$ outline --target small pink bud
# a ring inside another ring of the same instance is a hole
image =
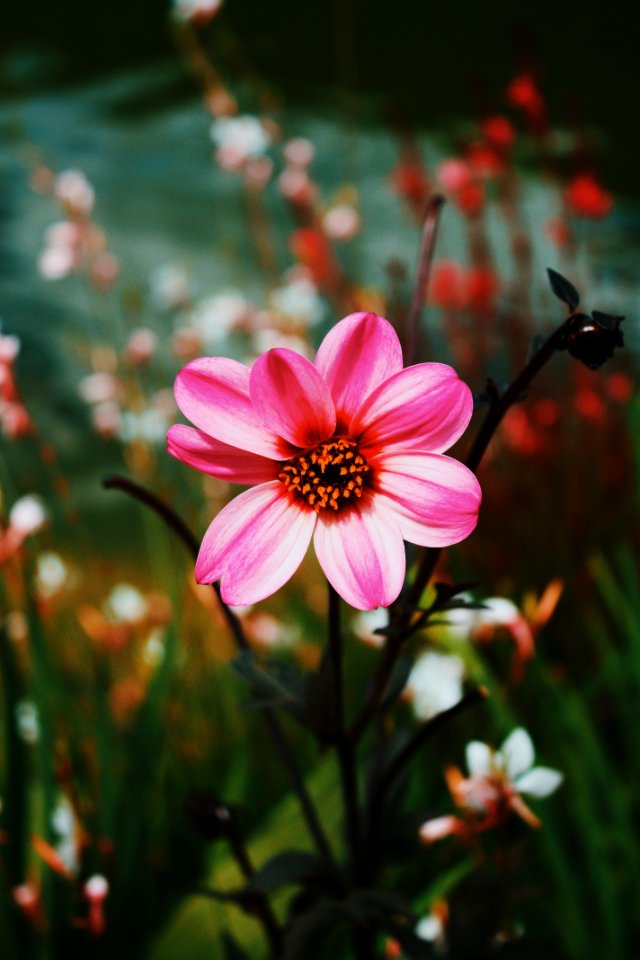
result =
[[[296,138],[289,141],[284,148],[284,157],[286,162],[293,166],[305,168],[309,166],[314,159],[315,149],[312,143],[308,140],[304,138]]]
[[[337,241],[346,241],[351,239],[359,232],[361,225],[361,219],[357,210],[352,206],[345,204],[341,204],[329,210],[325,215],[323,219],[323,227],[328,236]]]
[[[136,365],[142,364],[148,361],[153,355],[157,347],[157,338],[154,332],[145,328],[140,328],[133,331],[129,339],[125,352],[126,358],[132,363]]]

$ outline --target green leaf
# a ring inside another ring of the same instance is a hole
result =
[[[252,878],[246,889],[254,891],[269,892],[293,884],[307,882],[315,878],[322,878],[326,873],[326,865],[312,854],[306,851],[290,850],[277,855],[267,862]]]
[[[299,695],[299,675],[290,673],[285,679],[281,678],[284,671],[279,664],[280,678],[274,675],[275,666],[270,672],[261,667],[256,661],[251,651],[243,650],[238,655],[231,663],[232,669],[249,684],[252,690],[254,699],[250,705],[260,708],[280,708],[285,709],[306,725],[307,716]]]

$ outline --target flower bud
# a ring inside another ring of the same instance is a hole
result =
[[[565,339],[565,346],[570,354],[591,369],[597,369],[613,356],[615,348],[624,346],[624,340],[620,325],[624,317],[611,315],[594,310],[592,316],[580,313],[573,316],[569,331]]]

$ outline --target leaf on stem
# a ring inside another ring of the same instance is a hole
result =
[[[257,664],[251,651],[241,651],[231,662],[232,669],[251,686],[253,694],[253,700],[249,705],[260,709],[269,708],[281,708],[286,710],[306,725],[307,721],[305,709],[299,695],[300,680],[297,675],[284,678],[282,665],[277,665],[281,676],[277,677]]]
[[[576,310],[580,302],[580,298],[578,293],[574,286],[566,278],[556,271],[547,267],[547,272],[549,281],[552,291],[556,297],[566,304],[572,312]]]
[[[277,855],[265,863],[252,878],[246,889],[252,891],[268,893],[293,884],[309,884],[312,880],[321,881],[326,875],[326,864],[314,855],[306,851],[289,850]]]

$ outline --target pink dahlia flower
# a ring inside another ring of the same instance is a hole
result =
[[[251,487],[234,498],[215,518],[205,534],[196,564],[196,579],[203,584],[221,579],[222,600],[233,605],[251,604],[271,595],[289,580],[301,562],[312,538],[319,563],[336,591],[352,606],[362,610],[389,605],[397,598],[405,578],[404,540],[423,546],[446,546],[464,539],[476,526],[481,493],[477,479],[466,466],[442,454],[461,436],[472,414],[472,393],[449,365],[425,362],[404,369],[400,343],[390,323],[373,313],[355,313],[340,321],[323,340],[314,363],[290,349],[273,349],[258,358],[251,369],[232,359],[214,357],[192,360],[178,375],[174,389],[178,406],[196,428],[175,424],[168,432],[168,450],[173,456],[207,474]]]

